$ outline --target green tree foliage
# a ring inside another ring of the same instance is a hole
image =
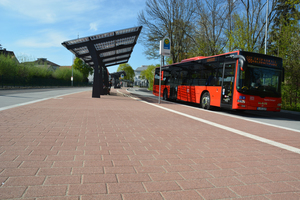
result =
[[[71,80],[72,72],[72,70],[69,68],[63,67],[58,69],[51,75],[54,77],[54,78],[68,81]],[[80,71],[76,69],[73,70],[73,74],[74,81],[79,82],[83,81],[84,77]]]
[[[120,64],[117,70],[118,71],[116,72],[125,71],[126,75],[125,77],[124,75],[124,78],[125,80],[134,81],[134,77],[135,75],[134,71],[130,65],[126,63],[124,64]]]
[[[155,65],[149,65],[146,70],[141,71],[141,76],[142,76],[146,79],[147,79],[149,83],[149,87],[148,89],[152,91],[153,89],[153,83],[154,79],[155,69],[156,68],[160,66],[159,64]]]
[[[2,75],[7,77],[8,78],[13,78],[17,73],[18,68],[18,64],[11,58],[2,54],[0,54],[0,76]]]
[[[292,1],[287,2],[283,0],[279,0],[276,6],[276,17],[270,33],[270,42],[269,49],[272,54],[283,58],[283,65],[285,69],[285,80],[282,91],[283,108],[288,109],[296,110],[300,110],[300,95],[299,91],[300,83],[300,42],[299,44],[300,36],[300,31],[299,18],[300,14],[298,9],[296,9],[296,5],[292,3]]]
[[[73,68],[81,72],[84,78],[86,79],[89,75],[93,73],[93,69],[85,63],[79,58],[76,57],[72,66],[73,66]]]

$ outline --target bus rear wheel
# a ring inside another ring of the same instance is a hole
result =
[[[202,96],[201,101],[201,106],[204,110],[205,109],[209,110],[210,108],[210,96],[209,92],[205,92]]]

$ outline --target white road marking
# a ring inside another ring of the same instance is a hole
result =
[[[171,112],[200,122],[219,128],[242,136],[256,140],[270,145],[296,153],[300,154],[300,149],[271,140],[261,137],[242,131],[229,127],[213,122],[203,119],[196,117],[180,112],[170,109],[151,103],[149,103],[147,102],[134,97],[132,97],[123,93],[123,94],[134,99],[152,106]],[[117,92],[121,93],[123,92],[120,92],[119,91]]]

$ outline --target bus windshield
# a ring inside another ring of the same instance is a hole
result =
[[[264,97],[281,97],[281,87],[280,89],[281,81],[281,71],[277,69],[275,69],[264,67],[253,65],[248,65],[246,70],[244,71],[239,70],[237,84],[237,89],[240,93],[259,96],[263,98]]]

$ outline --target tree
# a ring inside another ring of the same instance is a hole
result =
[[[171,40],[171,57],[173,62],[180,62],[182,58],[189,50],[191,46],[190,43],[192,36],[194,26],[194,22],[196,15],[196,0],[146,0],[146,7],[145,11],[140,12],[138,16],[138,20],[139,24],[143,26],[143,31],[141,35],[141,41],[146,47],[145,53],[149,59],[155,59],[159,57],[159,41],[168,36]]]
[[[156,68],[161,66],[158,64],[156,65],[149,65],[146,70],[141,71],[141,75],[146,79],[148,80],[149,84],[149,88],[147,89],[152,90],[153,90],[153,84],[155,71],[155,67]]]
[[[300,31],[299,18],[300,14],[297,8],[297,2],[292,3],[292,1],[287,2],[283,0],[278,0],[276,7],[276,16],[271,30],[270,39],[271,41],[269,47],[272,54],[283,58],[283,65],[285,69],[285,80],[283,86],[282,92],[283,108],[287,109],[291,109],[300,110],[299,102],[300,92],[299,93],[300,85],[300,46],[299,42],[300,38]]]
[[[134,81],[134,77],[135,75],[134,71],[130,65],[126,63],[127,64],[120,64],[117,70],[117,72],[121,71],[125,71],[126,75],[125,77],[124,75],[124,79],[127,80]]]
[[[84,77],[85,80],[89,75],[93,73],[93,68],[90,67],[84,62],[79,58],[76,57],[73,64],[73,68],[81,72]]]

